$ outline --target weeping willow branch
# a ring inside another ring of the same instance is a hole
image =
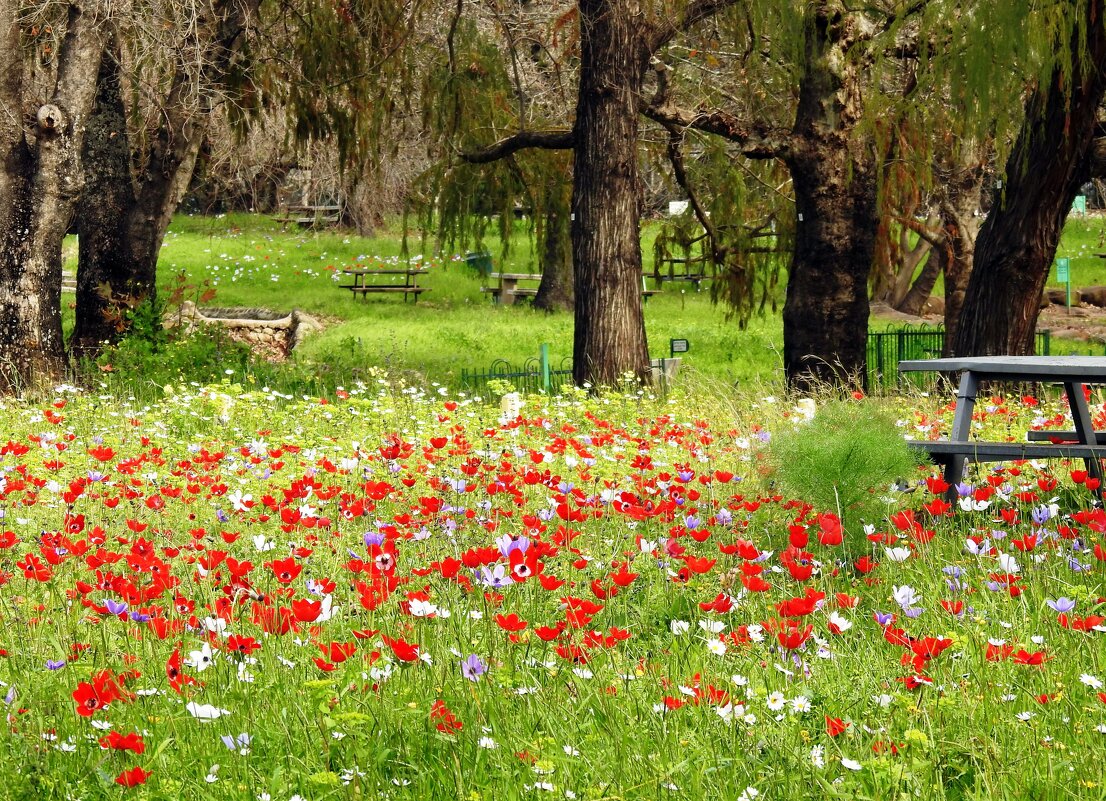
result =
[[[489,163],[506,157],[520,150],[531,148],[551,150],[573,149],[575,142],[572,130],[562,131],[555,130],[539,131],[524,130],[503,139],[485,148],[476,151],[460,153],[460,157],[468,163],[477,164]]]

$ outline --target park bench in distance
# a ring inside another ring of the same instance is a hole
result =
[[[284,224],[294,223],[304,227],[318,227],[337,224],[340,219],[341,205],[289,205],[283,208],[275,219]]]
[[[1106,384],[1106,357],[996,356],[902,361],[899,365],[900,372],[960,372],[961,376],[952,428],[947,440],[933,441],[911,440],[910,445],[927,453],[935,463],[944,466],[943,477],[949,485],[948,495],[951,499],[963,477],[967,459],[977,463],[1014,460],[1080,458],[1084,460],[1088,473],[1099,480],[1099,495],[1105,492],[1101,459],[1106,457],[1106,432],[1095,432],[1083,387],[1089,384]],[[1064,388],[1075,431],[1029,431],[1024,442],[995,442],[970,439],[972,416],[977,395],[982,381],[1020,384],[1033,383],[1061,384]]]
[[[490,293],[494,302],[504,305],[513,305],[518,298],[535,298],[538,292],[538,287],[519,287],[519,283],[523,281],[540,283],[542,274],[500,273],[491,272],[487,274],[488,278],[498,282],[496,286],[483,286],[480,291]],[[657,294],[659,290],[646,288],[646,278],[643,274],[641,292],[643,301],[647,302],[652,295]]]
[[[405,303],[410,295],[417,301],[420,294],[429,291],[430,288],[418,286],[418,277],[429,272],[427,268],[344,268],[341,273],[352,276],[353,284],[339,284],[339,288],[350,290],[355,296],[359,294],[363,299],[369,294],[403,293]],[[388,278],[388,282],[383,283],[371,279],[376,278]],[[398,276],[403,278],[403,284],[397,282]]]

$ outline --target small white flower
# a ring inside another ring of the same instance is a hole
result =
[[[825,765],[824,756],[824,747],[820,745],[816,745],[811,749],[810,756],[811,764],[816,768],[822,769]]]
[[[478,747],[485,749],[492,750],[498,748],[498,743],[490,737],[486,736],[482,736],[478,742]]]
[[[871,696],[871,700],[878,706],[882,708],[886,708],[890,706],[894,699],[891,695],[883,694]]]
[[[203,672],[212,664],[213,654],[210,644],[206,643],[198,650],[190,651],[189,656],[183,660],[185,664],[198,672]],[[215,618],[218,620],[225,625],[225,621],[220,618]]]
[[[758,797],[761,793],[755,787],[748,786],[741,794],[738,798],[738,801],[752,801]]]
[[[1009,554],[1003,553],[999,555],[998,560],[999,565],[1002,571],[1009,574],[1016,574],[1020,572],[1020,567],[1015,558]]]
[[[727,648],[726,644],[721,639],[712,639],[707,641],[707,649],[713,654],[717,656],[725,655]]]
[[[565,754],[571,757],[576,757],[580,756],[580,752],[573,746],[569,744],[566,744],[562,747]]]
[[[769,694],[766,703],[768,709],[774,712],[777,712],[783,709],[786,703],[786,699],[783,693],[776,691]]]
[[[887,559],[892,562],[899,563],[903,562],[910,557],[912,552],[911,549],[904,547],[891,548],[885,546],[884,548]]]
[[[204,721],[209,721],[214,720],[224,715],[230,714],[229,710],[222,709],[209,704],[198,704],[194,701],[187,703],[186,708],[197,720]]]
[[[1099,679],[1091,674],[1083,673],[1080,677],[1080,681],[1085,685],[1096,690],[1103,688],[1103,682]]]
[[[1023,722],[1027,722],[1036,715],[1032,712],[1024,711],[1019,713],[1015,716],[1018,720]]]
[[[798,696],[791,701],[791,708],[793,712],[803,714],[810,712],[812,707],[810,701],[804,696]]]
[[[849,758],[842,757],[841,762],[842,766],[849,770],[858,771],[862,769],[861,763]]]
[[[720,621],[708,620],[700,620],[698,624],[700,628],[709,633],[714,634],[719,633],[725,629],[725,623]]]
[[[747,725],[752,726],[757,723],[757,718],[755,714],[751,713],[748,713],[743,716],[743,722]]]
[[[670,631],[675,636],[680,636],[688,632],[690,628],[690,622],[679,620],[672,620],[670,623]]]
[[[102,731],[106,731],[112,729],[112,723],[108,721],[98,720],[92,720],[91,725],[95,728]]]
[[[731,678],[731,680],[736,686],[743,687],[748,684],[748,679],[744,676],[738,674],[734,674]]]

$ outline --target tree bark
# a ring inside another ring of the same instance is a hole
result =
[[[976,245],[974,262],[950,355],[1015,355],[1033,353],[1040,299],[1068,211],[1081,184],[1086,181],[1098,107],[1106,90],[1106,29],[1103,24],[1104,0],[1086,2],[1086,17],[1077,24],[1071,38],[1072,63],[1055,66],[1048,84],[1037,87],[1027,101],[1025,119],[1006,165],[1005,186],[982,227]]]
[[[912,315],[918,315],[933,291],[937,278],[941,272],[941,261],[937,253],[938,248],[929,247],[928,252],[928,257],[921,271],[910,287],[905,296],[894,308],[902,313]]]
[[[574,307],[573,267],[571,244],[571,187],[570,183],[551,180],[544,187],[544,217],[541,244],[542,253],[541,260],[542,277],[533,306],[546,311],[565,311]]]
[[[64,39],[59,51],[49,100],[39,108],[34,122],[23,125],[18,111],[26,106],[19,22],[20,4],[14,0],[0,0],[0,109],[0,199],[0,393],[38,392],[61,380],[66,365],[60,311],[61,247],[82,182],[81,154],[84,129],[96,92],[95,80],[103,46],[103,10],[97,2],[70,5]]]
[[[579,5],[581,48],[580,82],[574,130],[573,217],[572,240],[575,292],[574,380],[578,385],[611,386],[628,373],[646,381],[650,374],[640,286],[641,274],[640,225],[641,191],[637,164],[638,108],[644,74],[650,53],[633,0],[580,0]]]
[[[861,112],[861,100],[865,79],[862,60],[850,58],[848,51],[857,36],[858,15],[848,15],[836,0],[818,3],[807,22],[804,65],[792,145],[785,159],[793,178],[797,218],[794,251],[783,312],[785,376],[790,387],[802,392],[822,384],[863,386],[866,374],[866,346],[869,311],[868,280],[874,258],[878,222],[874,154],[870,140],[855,131]]]
[[[127,328],[126,312],[145,302],[156,302],[156,263],[169,223],[191,180],[208,121],[212,97],[224,79],[247,25],[257,9],[258,0],[225,0],[198,17],[194,35],[204,42],[209,58],[196,73],[190,63],[177,63],[169,90],[162,104],[162,123],[152,135],[148,151],[131,155],[126,144],[125,113],[118,89],[118,70],[101,74],[110,84],[100,89],[97,109],[103,120],[89,144],[89,180],[104,191],[104,208],[90,209],[89,222],[82,226],[77,282],[76,325],[69,344],[76,355],[95,356],[106,342],[115,342]],[[99,203],[97,195],[89,192],[86,207]],[[91,237],[88,247],[84,243],[86,232]],[[116,60],[113,52],[104,61]]]

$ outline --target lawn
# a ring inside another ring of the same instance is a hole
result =
[[[338,231],[284,230],[270,218],[253,215],[198,217],[181,215],[173,220],[159,264],[159,279],[163,292],[183,274],[191,297],[198,297],[208,285],[216,290],[212,305],[302,309],[319,316],[327,323],[327,332],[309,341],[296,356],[310,371],[324,375],[363,377],[370,366],[381,366],[420,383],[435,382],[458,389],[462,370],[485,370],[499,358],[517,366],[537,356],[542,343],[548,343],[554,368],[571,357],[572,315],[537,313],[525,305],[505,308],[493,305],[481,290],[482,280],[456,253],[433,257],[434,241],[422,242],[417,231],[409,234],[406,256],[398,221],[371,240]],[[744,330],[710,299],[709,284],[698,293],[689,285],[668,283],[645,307],[648,336],[653,357],[669,356],[669,339],[688,339],[691,349],[682,357],[684,369],[726,386],[779,382],[782,370],[782,323],[777,312],[753,318]],[[390,295],[357,300],[338,287],[341,268],[399,261],[425,264],[431,272],[421,282],[431,289],[418,303],[405,303]],[[1077,286],[1106,283],[1106,260],[1092,255],[1103,249],[1105,217],[1071,217],[1058,254],[1072,257],[1072,274]],[[494,255],[497,269],[530,273],[537,268],[523,223],[506,256],[495,233],[482,245]],[[1085,352],[1087,343],[1054,340],[1054,352]],[[646,269],[651,269],[653,226],[646,226],[643,241]],[[873,318],[873,331],[898,326],[898,322]]]
[[[11,798],[296,800],[343,799],[1024,799],[1102,798],[1106,732],[1103,512],[1072,465],[1007,464],[977,475],[956,503],[946,504],[931,470],[883,469],[882,454],[903,449],[901,435],[935,436],[949,425],[947,396],[829,404],[811,420],[775,397],[709,392],[531,398],[517,420],[470,398],[404,387],[380,375],[325,400],[297,401],[231,386],[173,391],[154,404],[65,390],[43,407],[5,401],[10,440],[0,448],[4,526],[0,541],[0,691],[7,717],[0,795]],[[992,434],[1038,426],[1059,408],[1011,397],[981,408],[979,422]],[[822,431],[821,414],[853,421],[841,437]]]

